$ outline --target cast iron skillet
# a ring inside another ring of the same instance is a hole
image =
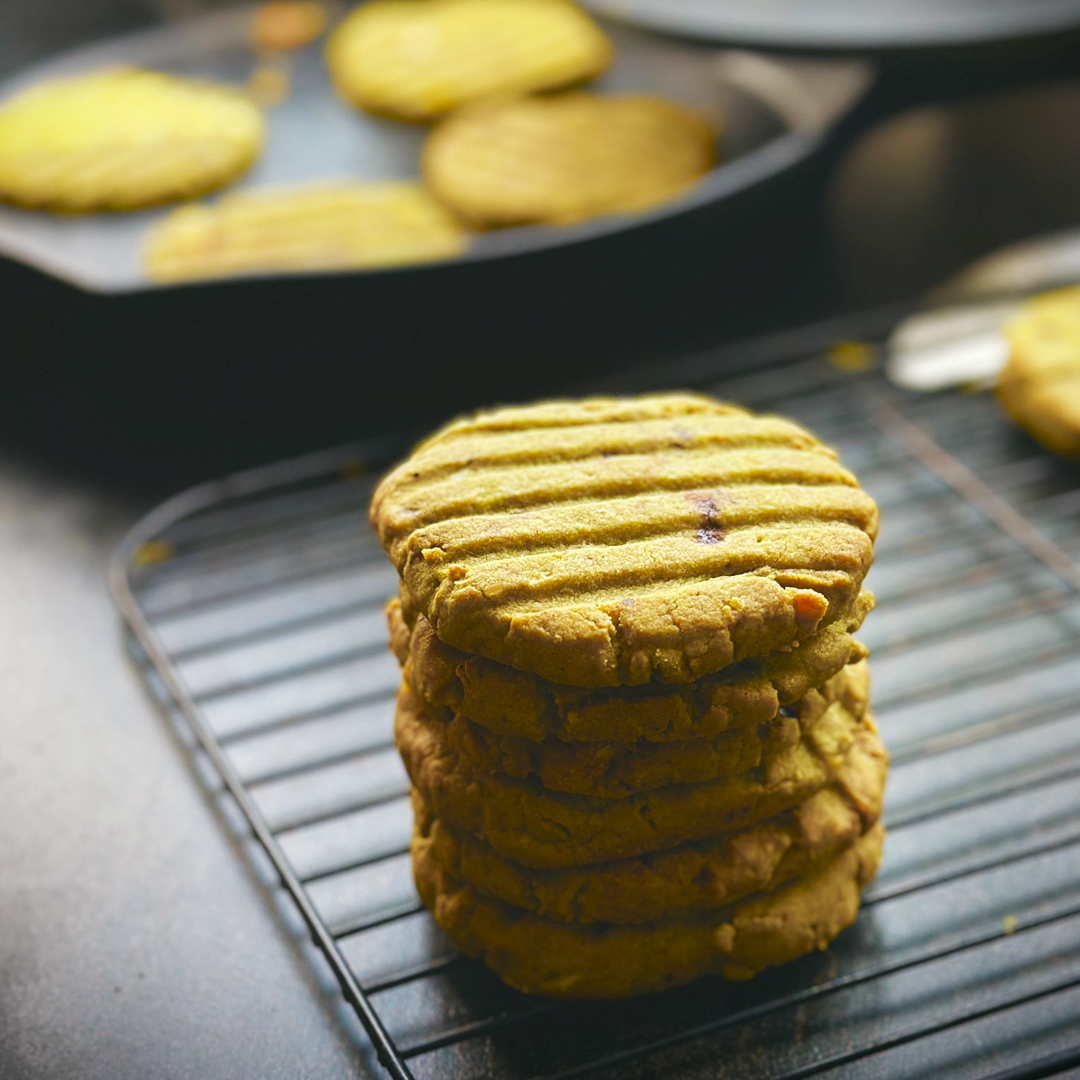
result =
[[[1050,75],[1066,53],[1060,40],[1013,42],[1012,55],[910,55],[898,71],[885,59],[764,55],[608,24],[617,46],[617,63],[596,85],[600,90],[650,90],[680,100],[723,123],[721,163],[686,195],[649,213],[598,219],[568,227],[525,227],[479,234],[447,268],[470,262],[525,257],[546,249],[602,242],[618,235],[655,226],[731,200],[739,193],[793,170],[832,140],[908,103],[957,94],[980,84],[997,84]],[[290,96],[270,113],[266,152],[239,188],[354,176],[373,179],[416,176],[425,128],[371,118],[337,100],[329,83],[318,44],[293,57]],[[126,292],[157,287],[143,275],[140,255],[147,228],[167,210],[65,217],[0,206],[0,251],[89,291]],[[97,44],[43,63],[0,86],[0,99],[43,79],[121,62],[243,82],[256,62],[247,40],[252,8],[243,7]],[[812,6],[816,19],[794,18],[801,0],[754,5],[714,0],[617,0],[620,13],[665,30],[719,35],[729,23],[753,37],[779,36],[775,15],[789,9],[792,38],[813,41],[829,28],[844,42],[864,38],[912,37],[899,15],[908,8],[860,14],[862,0]],[[1054,13],[1053,29],[1080,24],[1080,4],[1048,0],[982,1],[981,7],[998,16],[984,27],[967,20],[971,35],[992,25],[1003,33],[1046,30]],[[346,272],[351,278],[418,273],[410,268]],[[955,39],[962,27],[955,19],[937,25]],[[837,13],[852,21],[847,33],[836,19]],[[616,0],[596,0],[596,6],[615,8]]]

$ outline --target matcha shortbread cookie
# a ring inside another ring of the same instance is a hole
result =
[[[862,777],[865,759],[885,758],[870,717],[856,718],[839,702],[832,703],[801,738],[792,739],[796,719],[777,726],[765,748],[761,765],[743,774],[707,783],[674,785],[617,800],[550,792],[535,782],[523,781],[477,769],[448,736],[445,722],[427,717],[418,701],[404,686],[399,696],[395,727],[396,741],[411,780],[434,813],[449,824],[485,840],[498,855],[536,869],[552,869],[627,858],[740,829],[790,810],[830,784],[841,781],[859,807],[872,807],[876,796]]]
[[[0,106],[0,198],[25,207],[65,211],[131,210],[163,202],[196,196],[219,188],[240,176],[258,156],[264,139],[264,117],[250,100],[226,86],[133,68],[114,68],[34,86]]]
[[[797,723],[794,717],[778,716],[759,724],[739,728],[715,737],[660,743],[569,743],[554,738],[537,743],[519,737],[496,734],[450,711],[423,706],[432,721],[442,721],[447,746],[468,761],[471,771],[501,774],[525,781],[535,777],[546,790],[616,799],[671,785],[713,782],[742,774],[761,765],[770,751],[796,744],[803,730],[809,731],[833,701],[841,701],[850,714],[861,717],[866,711],[869,684],[865,662],[844,669],[817,691],[811,691],[800,701]]]
[[[455,878],[475,888],[485,896],[560,922],[630,924],[711,911],[757,892],[771,891],[808,873],[877,823],[881,813],[887,762],[881,757],[864,759],[856,766],[864,773],[854,786],[872,798],[859,807],[842,784],[831,784],[783,815],[723,836],[623,860],[559,870],[533,870],[498,856],[487,844],[437,819],[415,789],[412,794],[416,825],[416,842],[430,845],[434,858]]]
[[[330,38],[326,57],[334,83],[344,98],[361,108],[405,120],[431,120],[464,104],[491,94],[548,90],[579,83],[600,74],[610,63],[614,52],[608,39],[586,13],[567,0],[370,0],[348,16]]]
[[[344,182],[285,188],[265,188],[228,194],[213,205],[188,205],[175,209],[150,231],[144,256],[147,274],[156,280],[173,281],[247,274],[371,268],[453,258],[466,247],[466,235],[448,213],[417,184],[406,182]]]
[[[554,684],[494,661],[461,652],[440,642],[423,614],[414,614],[411,630],[404,617],[402,601],[394,600],[387,607],[391,646],[403,666],[409,686],[428,706],[449,708],[496,733],[540,742],[552,738],[568,742],[652,743],[714,738],[728,731],[765,722],[786,706],[826,682],[845,666],[863,659],[867,650],[852,637],[873,605],[873,596],[864,590],[849,614],[803,641],[767,657],[743,661],[687,686],[657,684],[632,688],[588,689]]]
[[[1080,456],[1080,285],[1042,295],[1030,300],[1007,328],[1010,350],[1009,358],[999,378],[998,397],[1015,421],[1051,451],[1067,456]]]
[[[566,224],[600,215],[646,210],[678,196],[708,172],[715,163],[717,134],[698,116],[677,103],[652,96],[623,94],[601,96],[581,92],[549,97],[521,97],[482,101],[456,112],[433,131],[423,150],[423,176],[433,194],[464,220],[478,227],[535,223]]]
[[[872,880],[880,861],[884,833],[877,827],[800,880],[711,913],[630,926],[596,924],[585,926],[552,921],[488,898],[456,878],[440,862],[435,849],[421,838],[413,846],[413,870],[418,890],[437,922],[465,955],[482,959],[513,987],[529,993],[570,997],[617,997],[666,989],[709,973],[731,979],[747,979],[764,969],[824,948],[857,917],[862,889]]]
[[[451,423],[420,446],[378,485],[370,515],[415,607],[444,643],[558,683],[589,687],[691,682],[750,657],[765,656],[804,640],[852,611],[869,567],[878,518],[876,506],[832,451],[796,424],[693,395],[669,394],[630,399],[600,398],[494,410]]]

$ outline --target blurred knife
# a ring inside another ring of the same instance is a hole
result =
[[[1008,357],[1008,345],[1001,328],[1030,294],[1080,281],[1080,230],[1073,230],[1011,246],[977,262],[929,294],[931,309],[902,319],[886,343],[886,370],[891,380],[905,389],[929,391],[957,385],[993,383]]]

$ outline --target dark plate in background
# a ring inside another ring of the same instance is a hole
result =
[[[531,226],[476,234],[458,262],[521,254],[592,239],[685,213],[762,180],[805,155],[817,139],[860,97],[870,79],[869,67],[856,61],[826,64],[798,61],[786,64],[761,56],[674,41],[625,27],[607,27],[617,47],[614,66],[591,86],[600,92],[652,92],[677,100],[698,111],[721,130],[720,164],[690,192],[648,213],[605,217],[566,227]],[[291,90],[283,102],[267,111],[268,129],[265,150],[251,171],[227,191],[352,178],[371,181],[418,178],[420,152],[429,128],[373,117],[340,101],[331,84],[319,41],[289,58]],[[120,292],[159,287],[142,273],[141,254],[147,230],[170,211],[169,206],[132,213],[60,215],[0,206],[0,251],[90,291]],[[245,6],[91,45],[41,64],[0,85],[0,100],[42,80],[73,75],[111,65],[130,64],[244,85],[258,62],[248,42],[253,7]],[[387,272],[383,270],[346,272],[349,276]]]
[[[895,0],[820,0],[814,3],[789,0],[583,0],[595,12],[647,28],[712,40],[781,48],[856,49],[891,49],[998,41],[1074,28],[1080,21],[1080,5],[1074,0]]]

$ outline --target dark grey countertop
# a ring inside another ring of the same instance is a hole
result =
[[[0,558],[4,595],[0,631],[0,854],[0,1076],[116,1080],[156,1078],[341,1078],[367,1075],[342,1023],[335,1022],[309,968],[192,775],[185,756],[148,700],[123,650],[118,621],[105,590],[104,570],[108,557],[135,513],[133,507],[27,468],[0,464]]]
[[[59,291],[39,289],[31,273],[0,265],[0,400],[20,424],[0,423],[0,901],[0,1077],[86,1080],[347,1077],[367,1075],[363,1052],[275,911],[271,894],[250,872],[126,657],[104,578],[108,558],[127,526],[177,483],[278,452],[273,440],[260,441],[257,416],[237,419],[235,459],[205,461],[179,443],[172,459],[121,475],[72,424],[79,411],[100,412],[109,404],[86,397],[59,420],[49,409],[65,384],[64,364],[82,363],[84,356],[49,356],[49,372],[35,358],[16,379],[5,376],[45,322],[65,319]],[[1075,123],[1080,84],[1018,92],[996,102],[902,117],[864,138],[843,161],[805,243],[791,241],[814,303],[799,304],[763,279],[761,325],[726,324],[742,333],[911,295],[973,256],[1012,238],[1080,222],[1080,131]],[[148,4],[30,1],[0,11],[0,70],[54,48],[144,22]],[[109,414],[123,456],[137,453],[123,444],[123,408]],[[294,442],[321,445],[325,431],[297,432]],[[382,420],[388,427],[417,419],[389,413]]]
[[[277,915],[271,894],[249,869],[165,721],[147,697],[123,648],[120,624],[105,587],[106,564],[122,534],[157,495],[111,495],[101,477],[75,479],[68,468],[26,464],[24,448],[7,445],[0,456],[0,578],[4,582],[0,637],[0,1071],[2,1079],[115,1080],[318,1077],[322,1080],[368,1076],[358,1025],[334,1013],[337,999],[328,993]],[[38,56],[208,5],[177,0],[31,0],[5,5],[0,15],[0,71],[12,70]],[[16,321],[6,319],[5,354],[20,339]],[[40,414],[44,445],[51,443],[47,414]]]

